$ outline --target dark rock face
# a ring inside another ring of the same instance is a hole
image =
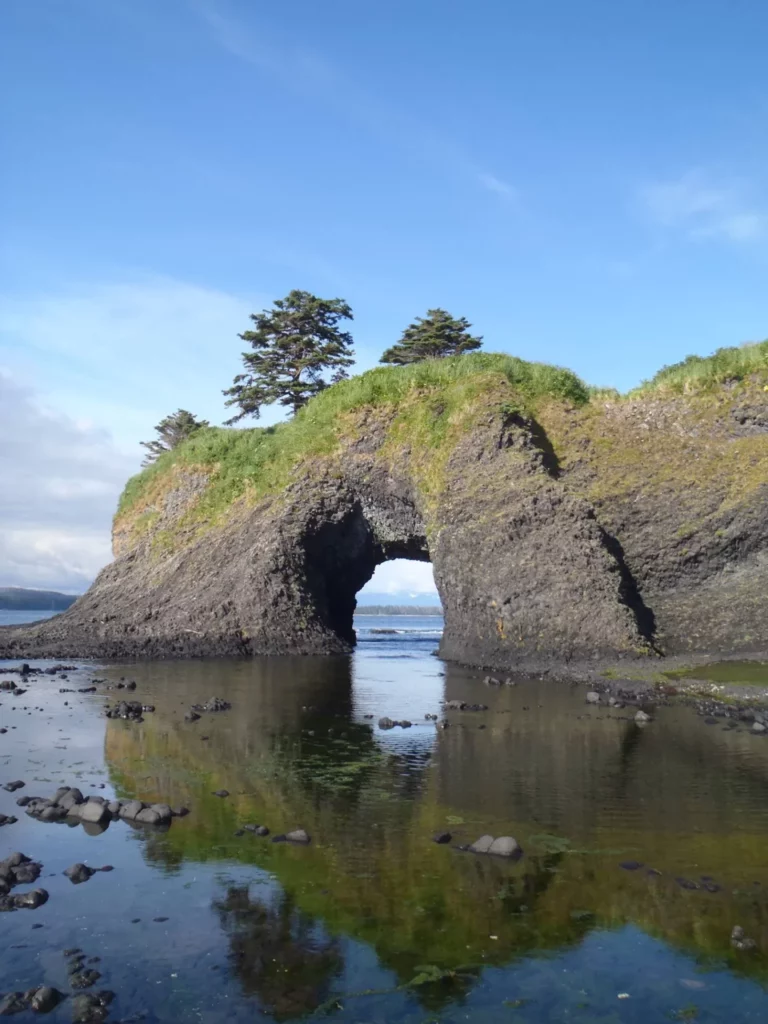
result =
[[[578,411],[561,404],[536,420],[510,409],[509,394],[496,394],[472,411],[468,424],[441,455],[439,479],[429,473],[436,456],[410,440],[394,451],[396,413],[362,409],[335,453],[300,465],[282,490],[251,505],[243,498],[231,506],[223,525],[199,533],[179,525],[205,494],[209,478],[204,470],[174,468],[161,495],[153,497],[153,521],[139,529],[129,516],[117,519],[113,541],[116,561],[102,571],[92,588],[64,614],[33,626],[0,628],[0,656],[166,657],[347,652],[355,642],[352,620],[357,593],[381,562],[396,557],[431,560],[446,619],[440,655],[466,664],[532,669],[647,655],[655,650],[768,650],[768,479],[741,498],[744,488],[691,484],[684,489],[667,483],[657,451],[668,440],[690,449],[683,466],[714,458],[730,442],[760,446],[765,439],[763,399],[745,405],[735,420],[728,409],[706,430],[673,402],[626,402],[615,412],[596,407]],[[716,513],[723,521],[711,537],[682,541],[689,515],[693,526]],[[609,461],[611,439],[623,430],[626,448]],[[142,716],[124,701],[119,717]],[[642,460],[646,458],[654,487],[646,486]],[[155,544],[159,531],[174,544]],[[594,423],[605,429],[605,444]]]

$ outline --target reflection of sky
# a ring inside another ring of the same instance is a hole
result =
[[[408,637],[404,637],[401,650],[396,638],[387,637],[390,643],[367,645],[361,641],[353,657],[353,712],[355,720],[362,721],[365,714],[374,714],[373,724],[377,741],[384,747],[402,752],[409,750],[424,751],[431,748],[434,742],[436,727],[434,722],[425,719],[426,714],[440,715],[444,689],[443,663],[430,653],[437,645],[440,635],[435,635],[426,643],[420,643],[421,650],[414,652],[407,649],[411,642]],[[394,721],[406,719],[412,722],[412,729],[378,730],[377,721],[383,717],[388,717]],[[393,620],[386,620],[386,625],[390,625]]]

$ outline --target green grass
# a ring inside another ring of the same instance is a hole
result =
[[[724,347],[707,357],[691,355],[681,362],[663,368],[649,381],[645,382],[636,390],[641,393],[652,390],[681,394],[709,389],[728,381],[740,381],[753,375],[768,375],[768,340],[762,342],[747,344],[737,347]]]
[[[717,683],[729,683],[741,685],[749,685],[768,686],[768,663],[755,661],[723,661],[687,669],[673,670],[663,673],[667,678],[681,680],[688,679],[705,680]]]
[[[450,431],[453,415],[505,382],[513,388],[520,407],[532,407],[538,399],[553,397],[581,406],[589,400],[588,388],[572,371],[505,355],[475,353],[399,367],[380,367],[330,387],[307,404],[293,419],[270,428],[232,429],[213,427],[198,431],[187,441],[129,480],[120,501],[118,516],[124,515],[152,495],[154,485],[176,465],[215,470],[215,482],[208,487],[199,512],[214,516],[249,488],[256,496],[277,492],[287,482],[292,468],[305,458],[332,453],[345,432],[345,416],[364,407],[373,408],[389,406],[401,413],[399,435],[411,433],[413,442],[427,448],[439,448]]]

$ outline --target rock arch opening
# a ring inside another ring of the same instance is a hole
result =
[[[399,561],[430,563],[431,559],[425,529],[414,507],[409,503],[402,502],[386,508],[365,508],[359,503],[344,516],[320,523],[306,536],[305,551],[306,577],[313,603],[327,627],[348,644],[353,645],[357,642],[353,619],[360,591],[371,581],[377,568],[385,563]],[[439,598],[433,596],[432,603],[439,604]]]
[[[382,609],[394,606],[404,612],[412,606],[415,614],[420,609],[428,608],[436,612],[442,611],[441,601],[435,586],[433,568],[430,560],[394,558],[378,565],[368,583],[358,592],[356,614],[364,613],[370,609]]]

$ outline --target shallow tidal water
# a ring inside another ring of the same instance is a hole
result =
[[[441,620],[358,618],[359,647],[351,658],[287,658],[84,667],[69,678],[35,676],[21,698],[0,694],[0,781],[25,780],[18,794],[0,790],[0,813],[18,815],[17,823],[0,828],[0,859],[17,849],[45,865],[39,882],[51,895],[44,907],[0,915],[0,993],[49,984],[69,993],[64,948],[80,947],[102,975],[95,987],[116,993],[107,1020],[217,1021],[458,1022],[647,1022],[676,1020],[762,1022],[768,1015],[768,739],[722,722],[710,727],[687,707],[662,707],[646,728],[635,725],[632,711],[586,706],[583,688],[535,681],[499,688],[483,686],[481,673],[446,665],[434,656]],[[59,785],[77,785],[85,792],[186,805],[191,811],[165,831],[114,822],[102,833],[29,819],[15,803],[19,795],[50,796]],[[85,686],[92,677],[137,681],[134,697],[157,708],[140,723],[105,719],[102,706],[122,693],[60,694],[59,688]],[[526,852],[517,863],[457,851],[484,833],[515,836]],[[267,824],[273,834],[304,827],[313,838],[306,848],[237,833],[247,823]],[[231,710],[184,722],[186,709],[215,695],[232,702]],[[115,867],[75,886],[61,872],[75,861]],[[485,702],[487,712],[443,712],[442,700]],[[733,950],[729,937],[737,924],[758,944],[752,952]],[[412,721],[410,729],[378,730],[380,716]],[[45,1019],[72,1021],[71,998]],[[454,835],[450,847],[431,842],[443,830]],[[429,713],[451,722],[444,730],[424,718]]]

